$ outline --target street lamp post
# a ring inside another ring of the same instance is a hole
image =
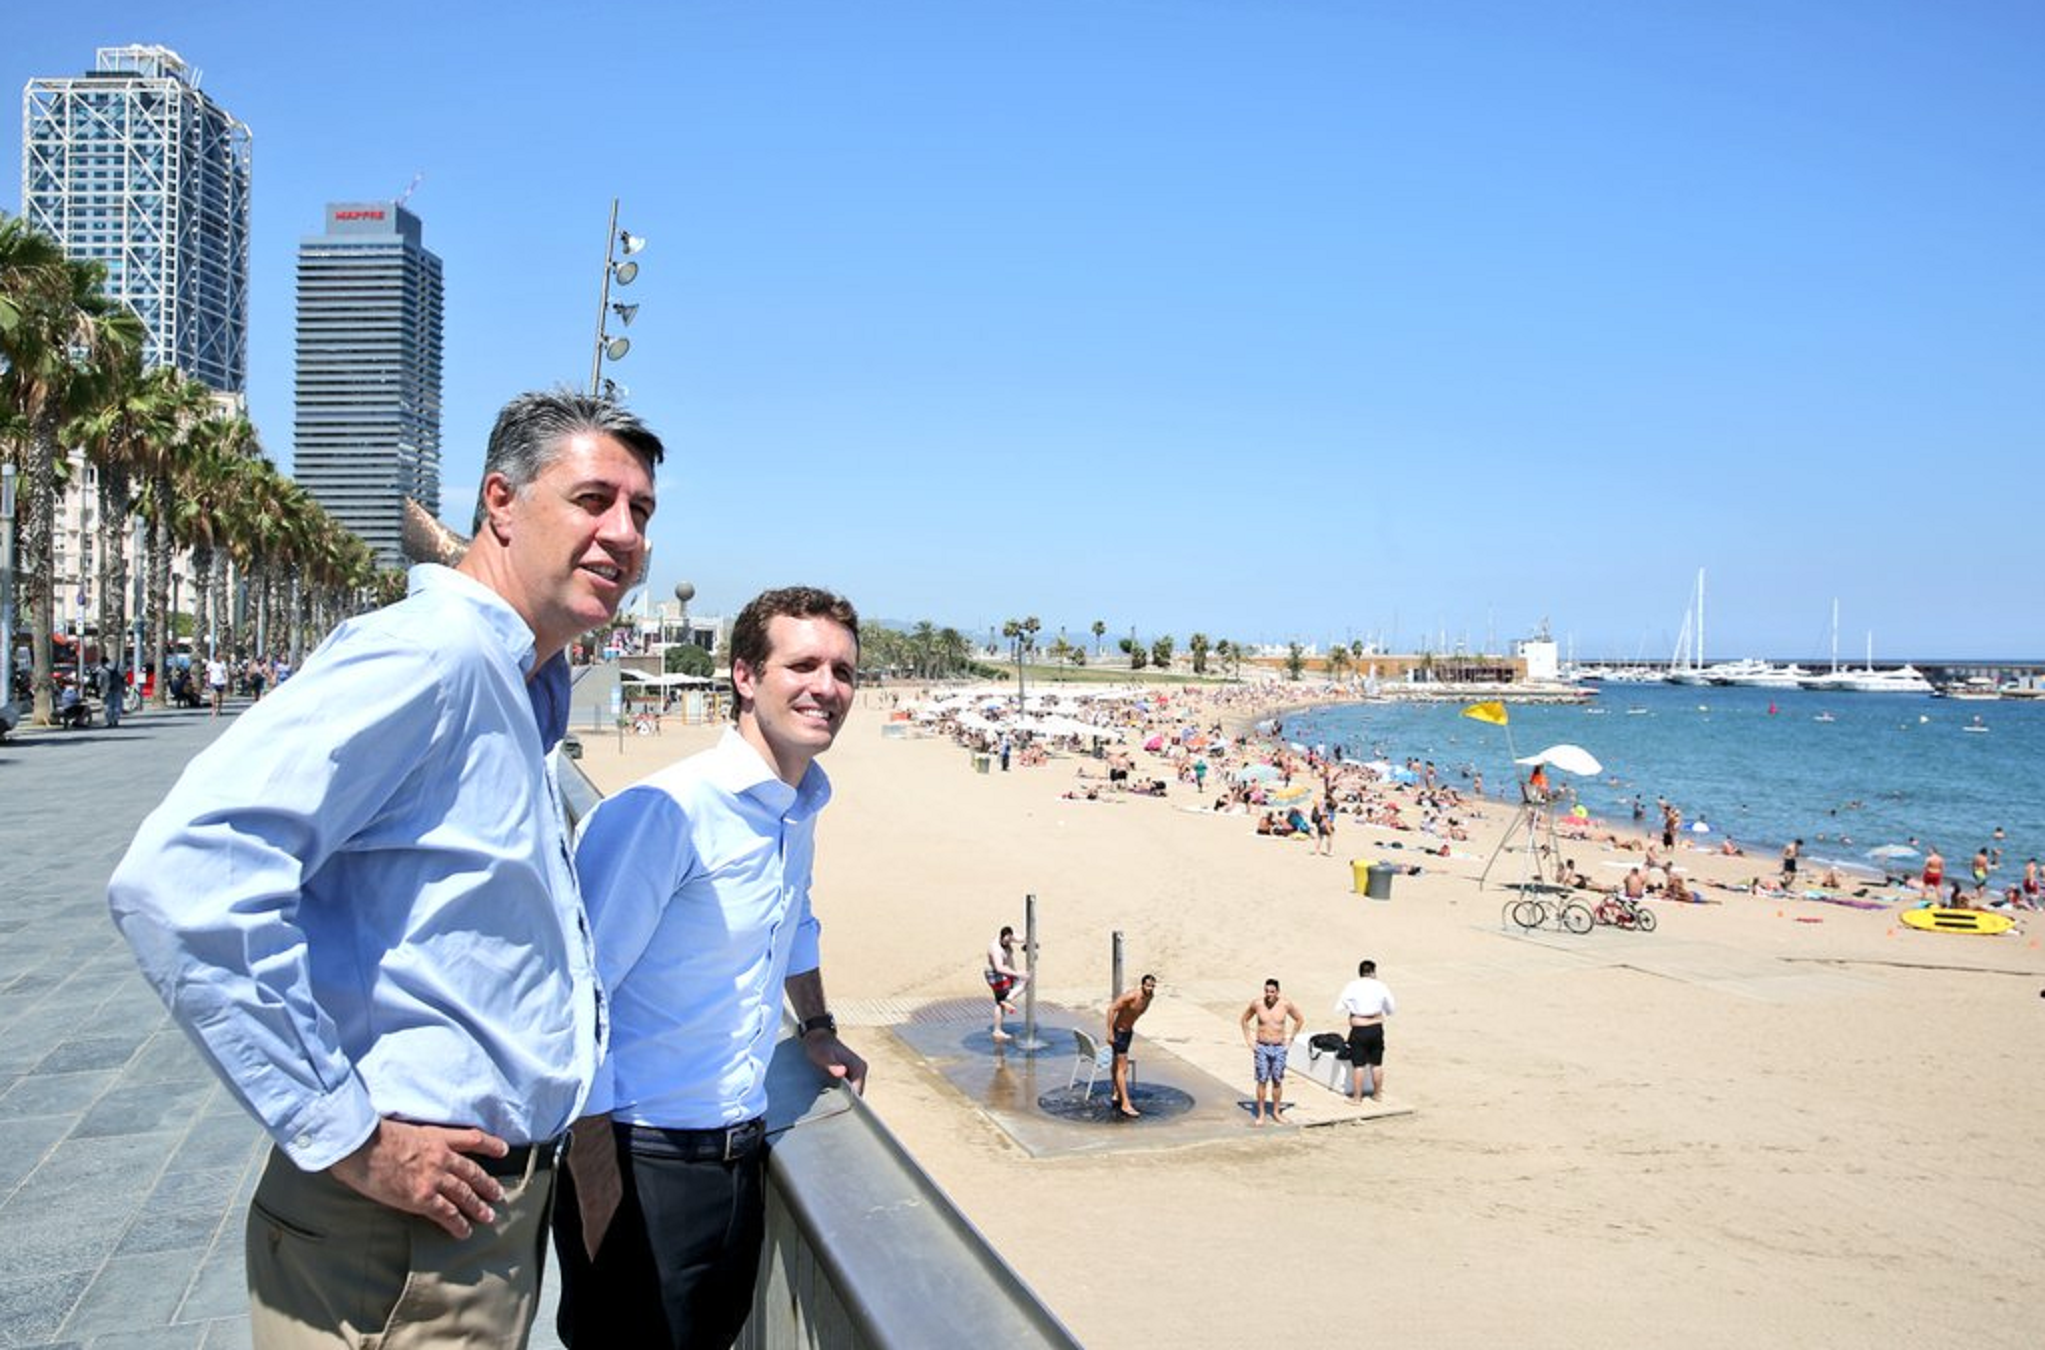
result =
[[[16,510],[16,467],[12,464],[0,464],[0,708],[11,704],[13,695],[15,514]]]
[[[593,349],[589,392],[593,397],[606,392],[602,369],[605,360],[619,361],[630,351],[630,340],[622,336],[613,338],[605,331],[609,316],[615,313],[622,326],[630,326],[636,316],[638,304],[611,303],[610,293],[613,282],[620,286],[630,285],[638,276],[639,264],[628,260],[645,246],[646,239],[618,229],[617,221],[619,201],[614,197],[611,208],[607,236],[606,259],[601,287]]]

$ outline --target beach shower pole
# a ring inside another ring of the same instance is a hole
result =
[[[1124,933],[1120,930],[1114,930],[1112,936],[1112,980],[1111,999],[1119,998],[1123,991],[1124,983]]]
[[[1037,938],[1037,901],[1034,893],[1027,893],[1026,898],[1025,929],[1025,967],[1027,977],[1024,984],[1024,1021],[1021,1048],[1029,1050],[1041,1048],[1036,1032]]]

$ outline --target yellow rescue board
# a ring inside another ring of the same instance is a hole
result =
[[[1989,935],[2001,933],[2013,927],[2013,920],[2003,913],[1942,907],[1907,909],[1900,915],[1904,924],[1926,931]]]

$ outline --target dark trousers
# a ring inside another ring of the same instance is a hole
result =
[[[563,1345],[588,1350],[670,1347],[674,1350],[728,1350],[749,1317],[764,1234],[764,1146],[739,1159],[727,1162],[709,1148],[669,1142],[654,1131],[616,1126],[622,1197],[594,1261],[587,1255],[571,1169],[562,1172],[554,1215],[554,1237],[563,1275],[556,1326]]]

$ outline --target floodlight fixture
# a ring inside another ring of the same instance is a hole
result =
[[[618,285],[630,285],[636,278],[639,271],[639,264],[627,261],[613,264],[613,274]]]
[[[631,344],[628,338],[618,337],[607,342],[603,349],[604,356],[609,360],[614,361],[620,360],[629,352]]]
[[[634,236],[628,232],[620,231],[619,237],[620,243],[619,248],[621,255],[628,257],[642,250],[645,246],[647,241],[644,237]]]
[[[632,323],[640,307],[638,304],[631,304],[613,303],[610,308],[619,318],[623,325],[628,326]]]

